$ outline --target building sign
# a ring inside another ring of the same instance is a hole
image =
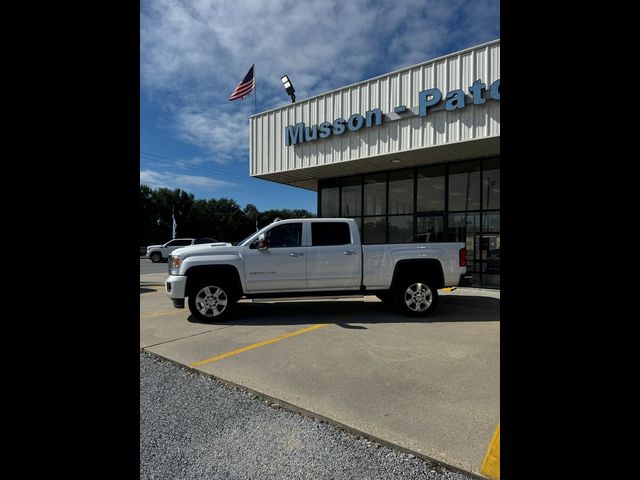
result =
[[[288,125],[285,130],[285,142],[287,146],[324,139],[332,135],[342,135],[347,130],[354,132],[366,127],[378,126],[382,124],[384,116],[379,108],[365,112],[365,116],[358,114],[352,114],[349,119],[339,118],[332,123],[326,121],[306,128],[303,122],[298,123],[294,126]],[[469,88],[470,95],[466,95],[462,89],[458,89],[448,92],[444,98],[444,110],[451,111],[465,108],[467,104],[480,105],[485,104],[487,99],[500,101],[500,79],[493,82],[488,88],[479,78]],[[419,92],[418,116],[426,117],[429,111],[436,109],[443,100],[442,92],[436,87]],[[403,105],[394,108],[394,113],[412,112]]]

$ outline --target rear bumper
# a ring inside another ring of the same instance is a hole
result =
[[[460,280],[459,278],[458,286],[463,287],[469,286],[471,285],[472,275],[469,273],[465,273],[460,275]]]

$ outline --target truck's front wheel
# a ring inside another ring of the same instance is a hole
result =
[[[162,256],[159,252],[155,252],[150,255],[150,258],[153,263],[157,263],[161,262],[162,258]]]
[[[191,312],[198,320],[205,322],[217,322],[225,319],[236,301],[229,288],[222,284],[217,285],[213,282],[203,282],[194,288],[188,298],[188,305]]]
[[[405,315],[417,317],[423,317],[432,313],[437,305],[438,299],[438,293],[436,288],[432,287],[428,282],[412,280],[403,282],[396,291],[396,303],[400,311]]]

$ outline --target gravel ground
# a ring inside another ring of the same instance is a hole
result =
[[[468,480],[472,478],[358,437],[327,424],[278,407],[249,393],[228,386],[209,377],[194,373],[146,353],[140,353],[140,479],[147,479],[373,479],[435,479]]]

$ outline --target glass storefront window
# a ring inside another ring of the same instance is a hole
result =
[[[476,235],[480,230],[480,217],[479,213],[455,213],[449,215],[448,222],[448,227],[447,242],[464,242],[467,250],[467,272],[479,272],[479,267],[477,254],[475,246],[476,242]]]
[[[386,174],[373,174],[364,177],[364,193],[365,215],[386,215]]]
[[[323,217],[334,217],[353,218],[357,223],[364,244],[404,243],[417,242],[422,243],[459,241],[465,244],[467,249],[468,272],[472,275],[472,285],[500,286],[500,157],[396,170],[321,180],[319,186],[319,214]]]
[[[417,217],[417,242],[420,243],[444,242],[444,218],[441,216],[429,216],[427,217]]]
[[[480,163],[476,161],[474,162],[467,162],[460,164],[452,164],[450,167],[449,182],[449,211],[480,210]]]
[[[483,167],[483,209],[500,209],[500,179],[499,158],[486,160]]]
[[[330,181],[326,181],[320,189],[320,216],[325,218],[330,217],[339,217],[339,180],[332,180]]]
[[[500,232],[500,212],[488,212],[483,214],[483,232]]]
[[[389,243],[414,243],[413,232],[413,215],[403,215],[399,216],[389,216]]]
[[[377,243],[386,243],[386,217],[382,216],[377,217],[365,217],[363,231],[364,243],[370,244]]]
[[[358,216],[362,214],[361,195],[362,190],[361,181],[361,177],[352,177],[343,179],[342,184],[342,207],[341,211],[343,217]]]
[[[445,208],[445,166],[437,166],[435,167],[422,168],[418,170],[417,189],[417,211],[443,211]]]
[[[391,172],[389,178],[389,214],[409,214],[413,213],[413,203],[414,177],[413,170],[408,171]]]

